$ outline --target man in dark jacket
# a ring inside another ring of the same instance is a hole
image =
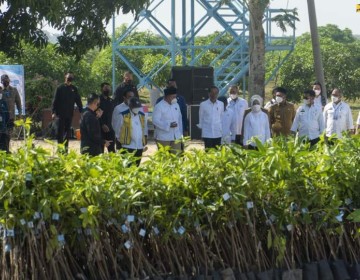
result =
[[[139,96],[136,85],[133,84],[133,74],[129,71],[124,72],[123,81],[116,89],[114,95],[114,106],[116,106],[120,104],[124,101],[123,98],[125,92],[131,91],[133,92],[135,97],[139,98]]]
[[[81,143],[81,154],[88,154],[94,156],[101,154],[103,152],[103,148],[104,144],[107,147],[111,142],[103,139],[101,133],[100,123],[98,118],[100,117],[96,112],[98,108],[100,103],[100,99],[98,95],[93,93],[88,96],[87,103],[87,107],[82,115],[80,123]]]
[[[111,88],[109,83],[105,82],[101,84],[100,106],[99,107],[103,112],[99,120],[100,121],[102,137],[104,141],[105,140],[112,141],[110,145],[107,148],[108,152],[115,152],[115,134],[111,124],[112,120],[112,115],[114,107],[114,103],[112,98],[110,96]]]
[[[77,87],[72,84],[74,78],[74,74],[68,71],[65,75],[65,83],[59,86],[56,90],[52,105],[52,118],[54,119],[58,118],[58,126],[57,139],[58,143],[65,143],[65,149],[67,153],[68,147],[68,143],[70,139],[71,131],[71,126],[74,109],[74,104],[76,104],[81,114],[83,107],[79,93]]]

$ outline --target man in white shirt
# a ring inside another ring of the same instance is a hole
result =
[[[214,148],[221,145],[222,131],[221,122],[221,118],[224,111],[224,106],[221,101],[217,100],[219,89],[215,86],[211,86],[209,89],[209,99],[206,100],[200,103],[199,114],[199,122],[198,126],[202,131],[202,137],[205,145],[205,149]]]
[[[341,90],[336,88],[332,91],[331,98],[332,102],[329,103],[325,106],[323,114],[325,125],[325,133],[326,139],[334,134],[335,134],[335,138],[342,138],[342,132],[352,132],[354,128],[351,110],[349,105],[342,100],[343,96]]]
[[[222,115],[221,121],[222,129],[222,138],[221,143],[222,145],[231,144],[231,137],[234,130],[235,132],[235,115],[233,110],[227,106],[227,99],[225,96],[221,96],[217,99],[222,102],[223,102],[224,106],[224,111]]]
[[[314,90],[306,90],[303,95],[303,103],[297,110],[291,129],[293,133],[297,132],[299,137],[304,138],[310,141],[310,146],[315,145],[320,139],[320,134],[324,132],[325,126],[324,121],[322,113],[322,107],[314,104],[314,101],[316,97],[316,94]]]
[[[256,141],[252,141],[252,138],[255,137],[263,144],[271,137],[270,131],[270,127],[269,118],[266,110],[261,108],[263,100],[259,95],[255,95],[251,97],[250,103],[251,105],[251,109],[248,113],[247,111],[244,120],[244,129],[243,127],[244,135],[244,148],[253,149],[257,149]]]
[[[248,102],[244,99],[240,97],[239,96],[239,91],[237,86],[233,85],[230,88],[230,96],[228,100],[228,107],[229,107],[234,111],[235,117],[235,130],[233,134],[232,139],[235,143],[241,145],[243,144],[242,135],[242,128],[244,117],[244,113],[245,111],[248,107]]]
[[[179,105],[178,105],[176,96],[177,89],[173,87],[169,87],[164,90],[164,97],[159,103],[155,105],[153,112],[153,122],[155,129],[154,133],[156,142],[158,146],[169,146],[172,153],[177,153],[181,152],[181,142],[183,135],[182,117]]]
[[[127,150],[129,153],[133,153],[136,158],[136,162],[137,166],[139,166],[144,148],[147,143],[147,121],[145,115],[141,110],[142,106],[140,101],[136,97],[132,97],[128,102],[130,108],[122,112],[121,112],[118,119],[119,125],[114,129],[116,137],[121,144],[123,149]]]

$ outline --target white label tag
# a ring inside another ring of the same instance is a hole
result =
[[[160,232],[158,228],[157,227],[153,227],[153,232],[154,230],[155,235],[158,235]]]
[[[130,249],[132,246],[131,240],[130,242],[129,240],[125,242],[124,245],[127,249]]]
[[[250,209],[254,207],[254,203],[252,201],[248,201],[247,204],[247,209]]]
[[[288,231],[292,231],[293,229],[293,225],[291,224],[287,225],[286,227]]]
[[[223,196],[224,201],[225,201],[229,200],[231,196],[230,197],[229,193],[225,193]]]
[[[141,229],[139,232],[139,234],[140,236],[145,237],[146,233],[146,230],[145,229]]]
[[[39,212],[35,212],[33,216],[34,219],[40,219],[40,217],[41,217]]]
[[[135,216],[133,215],[128,215],[127,217],[127,221],[130,222],[134,222],[135,218]]]
[[[25,219],[21,219],[20,222],[21,225],[25,225],[26,223]]]
[[[180,228],[179,226],[178,232],[181,236],[182,235],[185,233],[185,229],[182,225]]]
[[[58,213],[53,213],[52,216],[52,220],[58,221],[60,216]]]
[[[28,227],[29,228],[34,228],[34,225],[32,221],[30,221],[27,223]]]

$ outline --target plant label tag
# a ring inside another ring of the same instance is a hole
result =
[[[254,207],[254,203],[252,201],[248,201],[247,204],[247,209],[252,209]]]
[[[223,200],[225,201],[229,200],[231,196],[230,197],[229,193],[225,193],[223,196]]]
[[[121,227],[123,233],[127,233],[129,230],[128,228],[124,223]]]
[[[35,219],[40,219],[41,216],[39,212],[35,212],[33,216],[34,219],[37,220]]]
[[[291,224],[287,225],[286,227],[288,231],[292,231],[293,229],[293,225]]]
[[[81,208],[80,209],[81,213],[86,213],[87,212],[87,208],[85,207]]]
[[[134,222],[135,218],[135,216],[133,215],[128,215],[127,217],[127,221],[130,222]]]
[[[185,232],[186,231],[184,227],[182,225],[180,228],[179,226],[178,233],[181,235],[183,235]]]
[[[132,246],[131,240],[130,242],[129,240],[124,243],[125,248],[130,249]]]
[[[343,217],[344,213],[342,211],[339,213],[340,214],[336,216],[336,220],[339,222],[343,222]]]
[[[345,199],[345,204],[348,205],[350,205],[352,203],[352,199],[348,198]]]
[[[24,226],[26,223],[25,219],[20,219],[20,224]]]
[[[11,244],[6,244],[4,250],[5,248],[5,252],[10,252],[12,249]]]
[[[303,214],[304,214],[308,213],[308,209],[306,208],[302,208],[302,210],[301,210]]]
[[[153,230],[155,235],[159,235],[160,231],[159,230],[156,226],[152,228],[154,229]]]
[[[204,202],[204,200],[203,200],[199,198],[196,200],[198,205],[202,205]]]
[[[65,239],[63,234],[59,235],[57,237],[58,242],[62,245],[66,244],[65,243]]]
[[[9,229],[4,232],[5,237],[14,237],[15,235],[14,230],[13,229]]]
[[[53,213],[52,216],[52,220],[58,221],[60,217],[61,216],[57,213]]]
[[[34,228],[34,225],[32,221],[30,221],[27,223],[28,227],[29,228]]]
[[[27,181],[31,181],[32,179],[32,173],[29,173],[29,172],[25,174],[25,180]]]
[[[146,230],[145,229],[141,229],[139,232],[139,234],[140,236],[145,237],[146,233]]]

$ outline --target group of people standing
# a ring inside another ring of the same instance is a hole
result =
[[[305,90],[302,95],[303,103],[296,109],[294,104],[287,101],[287,90],[281,86],[273,89],[273,97],[263,108],[263,98],[257,94],[250,97],[250,107],[247,101],[239,96],[238,86],[231,86],[228,99],[223,96],[218,98],[218,87],[212,86],[209,90],[209,98],[200,104],[199,119],[198,127],[202,130],[202,136],[206,150],[224,144],[235,143],[250,149],[257,149],[257,141],[264,143],[273,137],[296,135],[306,141],[312,146],[319,142],[321,134],[325,133],[325,141],[330,144],[342,137],[344,133],[355,133],[350,106],[344,101],[341,90],[336,88],[332,91],[330,103],[326,104],[326,99],[322,94],[321,83],[315,82],[312,89]],[[360,127],[360,112],[357,122],[358,130]]]

